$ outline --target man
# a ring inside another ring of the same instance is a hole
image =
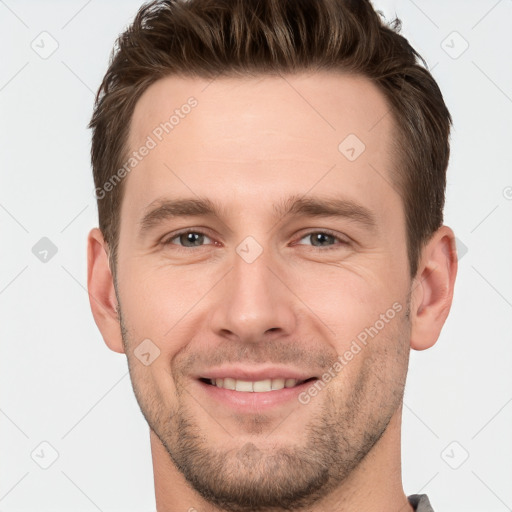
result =
[[[100,227],[90,232],[88,242],[88,284],[93,315],[109,349],[126,354],[135,395],[150,427],[157,511],[432,511],[426,495],[405,496],[401,481],[400,422],[410,348],[422,350],[435,344],[450,308],[457,267],[454,233],[442,223],[451,118],[435,80],[417,61],[418,55],[398,32],[399,22],[387,27],[368,1],[328,0],[172,0],[145,5],[118,42],[99,92],[92,121],[92,158]]]

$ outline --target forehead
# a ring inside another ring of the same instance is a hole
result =
[[[275,184],[276,190],[288,187],[290,195],[304,193],[314,184],[319,192],[331,192],[333,186],[343,185],[344,191],[355,196],[366,188],[370,199],[383,192],[383,185],[391,184],[390,170],[393,166],[392,144],[395,126],[385,97],[371,81],[363,77],[335,72],[319,72],[312,74],[246,77],[221,77],[211,80],[194,77],[167,77],[152,84],[137,102],[131,121],[128,143],[131,153],[145,145],[151,148],[126,178],[124,206],[127,198],[140,210],[156,198],[171,194],[179,189],[180,193],[205,195],[222,191],[224,196],[242,200],[240,193],[252,193],[256,197],[264,192],[270,196],[269,182]],[[323,179],[326,172],[334,168],[336,172]]]
[[[246,77],[220,77],[210,80],[193,77],[168,77],[158,80],[147,89],[136,104],[129,132],[129,147],[134,148],[163,123],[171,119],[172,133],[163,132],[164,144],[174,138],[194,132],[206,143],[211,140],[217,140],[221,134],[238,140],[245,135],[247,130],[258,125],[268,133],[276,132],[283,137],[292,136],[318,138],[335,142],[348,133],[356,133],[364,142],[369,141],[376,150],[383,147],[382,133],[390,132],[393,127],[388,105],[383,95],[373,83],[365,77],[337,72],[318,72],[313,74]],[[189,110],[186,103],[193,97],[198,105],[192,109],[190,117],[185,111]]]

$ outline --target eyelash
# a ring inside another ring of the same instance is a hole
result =
[[[323,230],[314,230],[304,234],[298,239],[299,241],[313,234],[325,234],[331,236],[336,239],[339,243],[334,245],[321,247],[310,245],[309,247],[314,250],[323,251],[336,249],[342,246],[350,245],[348,241],[340,237],[330,230]],[[204,246],[204,245],[196,247],[186,247],[176,244],[172,244],[172,241],[184,234],[193,233],[203,235],[212,238],[205,232],[201,230],[187,229],[182,231],[175,233],[161,244],[165,246],[174,245],[178,251],[189,251],[193,249],[197,249]],[[301,246],[306,244],[297,244]]]

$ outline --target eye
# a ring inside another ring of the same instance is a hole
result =
[[[311,241],[311,245],[316,248],[328,247],[329,248],[336,248],[341,245],[348,245],[348,241],[340,237],[329,231],[314,231],[310,232],[303,236],[300,240],[308,239]],[[309,245],[307,244],[303,244],[299,242],[296,243],[299,245]],[[335,244],[337,240],[339,243]]]
[[[206,239],[212,241],[204,232],[198,231],[188,230],[175,234],[170,238],[162,242],[163,245],[176,245],[187,248],[201,247]],[[178,239],[178,244],[173,242]]]
[[[324,248],[331,249],[335,249],[349,244],[348,240],[344,239],[333,233],[326,230],[320,231],[312,231],[302,236],[296,244],[297,245],[310,245],[316,249],[320,249]],[[205,233],[201,231],[188,229],[174,234],[166,240],[162,241],[163,246],[175,245],[178,248],[190,249],[200,247],[212,243],[212,239]],[[307,239],[312,243],[309,244],[300,242]]]

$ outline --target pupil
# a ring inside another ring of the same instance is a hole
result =
[[[202,241],[202,239],[203,235],[198,233],[187,233],[183,235],[182,236],[181,242],[186,246],[190,246],[186,244],[190,242],[192,247],[193,245],[194,247],[194,242],[201,241]]]
[[[320,245],[326,245],[321,242],[329,241],[328,240],[333,237],[332,236],[324,233],[318,233],[312,237],[315,242],[320,242],[319,246]],[[312,244],[315,245],[315,243]]]

